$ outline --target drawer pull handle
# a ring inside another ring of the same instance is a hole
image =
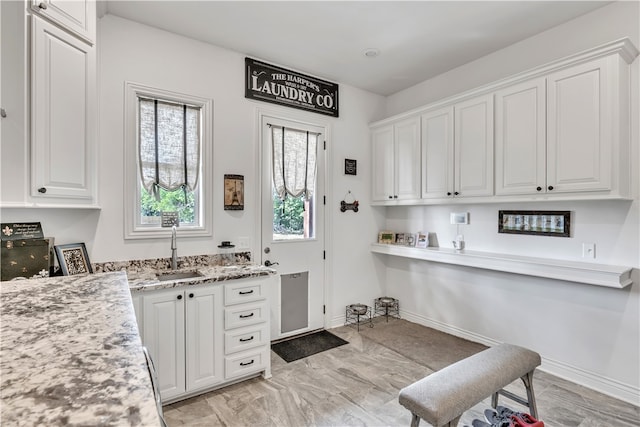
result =
[[[241,362],[240,361],[240,366],[248,366],[253,364],[254,363],[254,359],[253,359],[249,362],[245,362],[247,363]]]
[[[253,290],[249,290],[251,291],[241,291],[240,290],[239,295],[244,295],[251,294],[255,291]]]
[[[253,311],[252,313],[245,315],[241,315],[238,317],[243,318],[249,318],[254,316],[254,315]]]
[[[252,341],[254,338],[254,336],[252,336],[248,338],[240,338],[239,341],[241,342],[245,342]]]

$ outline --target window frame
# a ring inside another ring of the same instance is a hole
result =
[[[201,118],[200,169],[198,187],[200,192],[199,209],[200,225],[194,226],[180,226],[179,230],[180,235],[191,237],[209,237],[213,235],[213,183],[213,100],[196,96],[152,87],[132,82],[125,82],[124,136],[125,174],[123,194],[124,198],[124,239],[139,239],[168,238],[171,233],[171,228],[164,228],[157,226],[141,225],[139,219],[140,213],[139,208],[140,204],[141,186],[138,156],[139,135],[138,131],[139,121],[138,98],[164,99],[168,101],[196,106],[201,109]]]

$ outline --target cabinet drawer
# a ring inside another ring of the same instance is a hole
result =
[[[225,330],[262,323],[267,321],[269,315],[266,303],[260,303],[258,304],[243,305],[237,307],[225,308]]]
[[[225,379],[242,376],[257,372],[265,369],[267,359],[269,356],[268,348],[261,348],[253,351],[241,354],[241,355],[225,358]]]
[[[229,332],[225,332],[225,354],[227,355],[254,348],[260,346],[265,345],[269,343],[268,329],[266,324],[240,329]]]
[[[237,283],[229,283],[224,285],[224,302],[225,306],[233,305],[243,303],[264,300],[266,297],[266,285],[267,281],[263,279],[255,279],[251,280],[238,280]]]

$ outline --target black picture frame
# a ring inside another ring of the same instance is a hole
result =
[[[59,245],[54,246],[59,266],[61,271],[64,276],[82,274],[93,273],[92,267],[89,258],[86,248],[85,243],[75,243],[71,244]]]
[[[353,159],[346,159],[345,157],[344,166],[344,174],[347,175],[357,175],[357,160]]]
[[[570,237],[571,211],[534,211],[500,210],[498,217],[498,233],[534,235],[561,237]]]

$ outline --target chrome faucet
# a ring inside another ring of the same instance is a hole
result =
[[[177,238],[176,233],[177,235],[177,229],[175,225],[172,226],[171,248],[171,269],[173,270],[177,270]]]

